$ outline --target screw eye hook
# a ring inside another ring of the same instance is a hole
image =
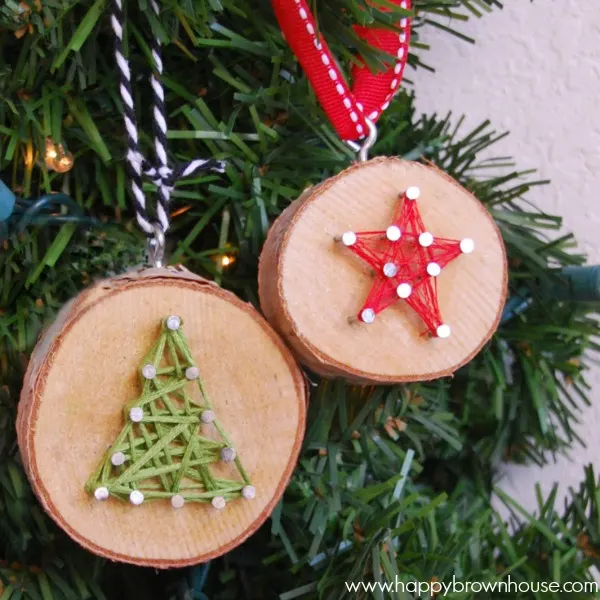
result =
[[[157,268],[163,267],[165,248],[165,235],[159,223],[155,222],[152,224],[153,230],[153,235],[148,238],[147,245],[147,249],[148,261],[152,267]]]
[[[368,154],[370,150],[376,142],[378,134],[375,124],[369,119],[365,119],[369,132],[362,144],[352,141],[346,142],[351,149],[357,153],[359,161],[363,162],[368,160]]]

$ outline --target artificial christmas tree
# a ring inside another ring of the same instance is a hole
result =
[[[546,237],[545,229],[556,230],[561,220],[522,206],[520,200],[535,182],[515,170],[501,170],[482,178],[477,156],[498,138],[486,124],[462,136],[450,119],[416,116],[408,87],[397,96],[379,122],[379,141],[370,154],[429,160],[469,190],[492,212],[507,248],[510,292],[529,299],[526,313],[507,312],[496,335],[475,359],[447,380],[391,387],[360,387],[307,374],[311,391],[307,432],[297,469],[270,522],[236,550],[199,567],[160,572],[107,562],[83,551],[46,517],[27,485],[15,441],[15,412],[27,360],[40,332],[62,305],[92,280],[119,273],[142,260],[143,236],[136,231],[126,183],[117,69],[104,49],[113,43],[107,4],[102,0],[6,1],[0,10],[2,32],[1,178],[17,197],[13,212],[2,228],[0,311],[0,583],[4,598],[229,599],[396,597],[391,591],[349,592],[345,582],[369,581],[448,582],[455,576],[465,581],[587,581],[600,553],[597,477],[589,468],[567,506],[556,506],[556,491],[541,499],[537,516],[530,515],[497,489],[515,516],[507,526],[489,504],[499,460],[544,462],[544,451],[559,452],[578,442],[574,429],[581,407],[588,401],[585,382],[586,350],[594,350],[599,327],[593,315],[570,302],[559,303],[539,292],[556,282],[558,269],[584,264],[570,236]],[[284,41],[268,1],[163,2],[156,18],[145,0],[125,2],[128,23],[123,36],[135,73],[149,73],[154,63],[144,34],[150,30],[163,41],[166,99],[170,112],[170,152],[179,163],[204,155],[227,161],[226,173],[205,173],[183,181],[173,190],[168,259],[208,276],[256,306],[257,259],[270,224],[306,188],[346,168],[354,155],[325,122],[301,70]],[[338,0],[318,4],[318,26],[341,61],[351,60],[349,45],[359,49],[371,71],[380,70],[388,57],[366,46],[352,25],[388,27],[402,12],[378,10],[377,3]],[[448,16],[484,12],[497,2],[419,0],[416,4],[409,65],[419,67],[429,29],[417,25],[426,22],[447,30]],[[150,147],[149,87],[141,76],[134,86],[143,148]],[[46,166],[47,153],[60,145],[73,156],[72,168],[63,174]],[[462,598],[533,598],[532,592],[470,592]],[[573,594],[557,590],[554,597],[571,598]],[[589,589],[578,597],[593,598]]]

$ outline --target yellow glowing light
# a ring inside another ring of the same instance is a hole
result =
[[[52,167],[47,163],[51,163],[59,157],[59,151],[63,148],[59,145],[58,149],[54,142],[50,138],[46,138],[45,150],[45,161],[48,167]]]
[[[28,169],[31,169],[34,161],[33,148],[31,144],[28,144],[25,155],[25,164]]]
[[[60,173],[64,173],[68,171],[73,167],[74,161],[72,156],[70,153],[61,157],[59,161],[55,162],[54,166],[54,170]]]
[[[223,257],[222,255],[221,262],[222,266],[226,267],[233,263],[233,258],[229,256],[225,255]]]
[[[49,137],[46,141],[45,163],[48,169],[53,170],[59,173],[64,173],[68,171],[73,167],[74,161],[72,153],[66,150],[65,149],[62,144],[55,144]]]

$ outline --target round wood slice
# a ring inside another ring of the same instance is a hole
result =
[[[342,377],[358,383],[391,383],[433,379],[451,374],[476,354],[496,330],[505,300],[507,282],[506,257],[500,234],[491,216],[477,199],[447,175],[435,168],[394,158],[379,158],[357,164],[317,186],[308,189],[282,213],[271,228],[262,253],[259,271],[259,291],[262,310],[272,325],[282,334],[303,364],[325,377]],[[373,284],[373,274],[365,264],[334,238],[346,231],[385,230],[390,223],[402,193],[410,186],[420,187],[419,209],[426,227],[435,236],[452,239],[472,238],[476,249],[467,256],[460,256],[445,267],[437,282],[439,303],[444,322],[450,325],[453,334],[445,340],[423,334],[427,327],[417,314],[401,299],[379,314],[373,324],[349,323],[349,317],[355,316],[365,301]]]
[[[44,508],[67,533],[88,550],[114,560],[162,568],[191,565],[219,556],[243,542],[266,520],[280,498],[294,469],[305,428],[306,393],[303,376],[289,351],[257,311],[227,291],[181,268],[143,270],[97,283],[65,307],[37,344],[27,370],[18,413],[18,438],[26,471]],[[173,313],[184,321],[184,332],[218,419],[231,439],[257,493],[253,500],[236,499],[219,512],[209,504],[190,503],[175,510],[167,499],[136,506],[113,498],[99,502],[83,488],[124,425],[123,407],[140,395],[139,374],[140,364],[159,333],[161,320]]]

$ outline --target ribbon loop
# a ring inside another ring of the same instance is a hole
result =
[[[353,85],[350,89],[335,60],[326,42],[317,35],[316,22],[305,0],[272,0],[273,7],[284,36],[305,72],[324,110],[341,138],[345,141],[361,139],[369,133],[367,119],[375,124],[399,88],[407,58],[410,39],[410,18],[402,17],[398,24],[400,32],[380,28],[354,27],[355,32],[370,45],[394,56],[396,60],[383,73],[373,74],[365,64],[352,67]],[[411,8],[411,0],[388,0],[408,12]]]

